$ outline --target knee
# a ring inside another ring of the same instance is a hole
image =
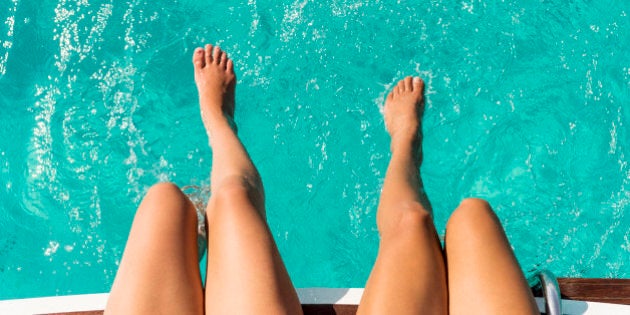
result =
[[[175,185],[171,183],[158,183],[149,188],[135,214],[132,227],[132,233],[139,233],[149,237],[146,239],[159,239],[161,235],[181,235],[181,233],[192,233],[197,231],[193,228],[197,222],[197,217],[194,205],[190,201],[186,195]]]
[[[183,194],[177,185],[173,183],[169,182],[162,182],[152,185],[147,192],[146,196],[157,196],[174,197],[178,197]]]
[[[150,211],[152,216],[161,213],[170,212],[179,210],[185,212],[194,212],[194,207],[191,207],[192,203],[189,201],[187,196],[180,190],[178,186],[170,182],[161,182],[150,187],[146,194],[138,211],[138,213],[142,213],[146,211]]]
[[[218,200],[227,201],[238,199],[249,196],[251,194],[256,190],[255,186],[250,183],[246,179],[239,177],[235,177],[222,180],[220,186],[219,184],[213,192],[212,190],[212,196],[218,199]]]
[[[483,199],[473,198],[465,198],[452,214],[447,223],[446,230],[461,229],[464,227],[473,227],[478,226],[480,222],[489,221],[487,220],[495,221],[497,220],[496,215],[487,201]]]
[[[492,211],[491,208],[490,204],[485,199],[475,198],[464,198],[460,203],[457,209],[456,210],[467,210],[473,209],[472,211],[478,210],[481,211],[485,211],[489,210]]]
[[[243,203],[251,204],[257,207],[262,205],[264,201],[263,192],[255,185],[244,179],[234,178],[234,179],[223,181],[219,187],[214,191],[212,193],[212,198],[217,205],[220,205],[219,208],[224,208],[236,205],[243,205]]]
[[[145,196],[145,200],[149,200],[161,203],[167,202],[169,205],[173,203],[181,203],[187,200],[186,195],[180,190],[178,186],[173,183],[169,182],[160,182],[150,187]]]
[[[382,238],[390,238],[403,239],[410,236],[415,237],[418,233],[434,229],[433,224],[433,217],[419,204],[414,202],[408,204],[400,205],[399,209],[397,209],[395,216],[391,217],[386,220],[380,220],[378,228]]]

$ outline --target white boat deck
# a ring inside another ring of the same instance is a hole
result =
[[[93,294],[21,299],[0,301],[0,314],[12,315],[25,314],[44,314],[104,310],[109,293],[102,294]],[[363,292],[363,288],[303,288],[297,289],[301,304],[332,304],[355,305],[359,303]],[[562,300],[563,314],[574,315],[630,315],[630,305],[613,304],[582,301]],[[544,302],[542,298],[536,298],[539,309],[544,312]]]

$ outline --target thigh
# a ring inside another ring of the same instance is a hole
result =
[[[233,185],[221,185],[210,199],[207,212],[208,228],[208,260],[206,282],[206,311],[210,314],[301,314],[301,305],[265,219],[262,205],[257,206],[252,202],[250,189],[239,184]]]
[[[203,291],[200,277],[197,247],[197,218],[194,206],[182,192],[175,185],[168,183],[161,183],[154,186],[149,190],[136,213],[122,259],[108,301],[105,314],[203,314]]]
[[[381,225],[380,229],[381,239],[378,255],[374,266],[366,285],[362,299],[359,307],[358,314],[447,314],[447,293],[445,267],[440,244],[431,217],[428,212],[420,209],[396,209],[388,214],[389,218],[387,226]],[[386,208],[378,211],[386,211]]]
[[[449,308],[451,314],[539,314],[531,292],[498,219],[486,201],[478,199],[468,199],[463,201],[450,218],[447,227],[445,246],[447,262],[449,294]]]

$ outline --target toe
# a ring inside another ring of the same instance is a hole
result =
[[[396,88],[395,86],[393,90],[392,88],[392,91],[387,95],[386,100],[389,101],[393,100],[395,91],[396,89]]]
[[[233,61],[230,59],[228,59],[226,63],[226,71],[232,73],[233,71]]]
[[[220,48],[217,46],[214,47],[213,56],[213,60],[215,64],[219,64],[220,60],[221,60],[221,56],[222,52]]]
[[[193,55],[193,63],[196,68],[202,68],[205,66],[205,62],[204,51],[203,49],[198,47],[198,48],[195,49]]]
[[[412,78],[411,76],[407,76],[406,78],[405,76],[404,83],[405,91],[412,91],[413,87],[412,82]]]
[[[222,52],[220,61],[220,65],[225,68],[227,63],[228,58],[226,53],[224,52]]]
[[[212,55],[213,48],[212,45],[208,44],[205,47],[205,64],[209,64],[212,63],[213,60]]]
[[[424,84],[423,80],[419,77],[413,77],[413,90],[416,91],[422,91],[423,87],[424,89]]]
[[[404,79],[402,80],[400,80],[397,85],[398,91],[397,93],[401,93],[405,91],[405,86]]]
[[[222,64],[222,63],[225,53],[223,51],[219,50],[219,53],[213,58],[215,58],[214,62],[218,65],[221,66],[225,64]]]
[[[395,96],[401,93],[401,88],[400,84],[395,87],[394,88],[392,95],[392,98],[395,98]]]

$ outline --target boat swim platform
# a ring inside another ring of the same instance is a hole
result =
[[[563,314],[576,315],[604,314],[609,315],[622,314],[626,315],[630,314],[630,279],[597,279],[575,278],[558,278],[562,299]],[[0,301],[0,314],[39,314],[62,315],[102,315],[109,294],[92,294],[50,297],[23,299]],[[305,315],[345,315],[356,314],[357,307],[363,292],[363,288],[301,288],[297,290]],[[544,313],[545,303],[541,292],[534,290],[534,294],[540,311]]]

